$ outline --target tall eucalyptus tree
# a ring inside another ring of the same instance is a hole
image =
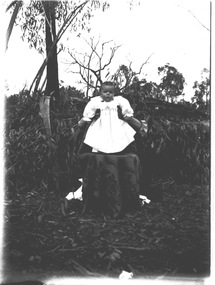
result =
[[[93,9],[101,8],[104,10],[110,6],[107,1],[91,0],[81,1],[40,1],[32,0],[26,5],[25,1],[12,1],[5,11],[12,10],[12,16],[8,27],[6,39],[6,50],[15,22],[21,27],[23,33],[22,38],[28,40],[30,47],[34,47],[39,52],[46,52],[46,57],[34,79],[30,88],[30,92],[34,86],[34,91],[38,90],[45,67],[47,71],[46,74],[47,81],[46,83],[45,94],[51,96],[57,102],[60,96],[59,91],[58,68],[57,56],[58,52],[58,44],[65,31],[69,28],[73,31],[79,28],[84,29],[88,27],[88,23],[92,15]]]

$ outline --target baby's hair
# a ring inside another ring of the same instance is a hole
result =
[[[104,81],[106,82],[101,83],[100,90],[101,91],[104,85],[105,86],[113,86],[115,88],[116,87],[114,82],[108,81]]]

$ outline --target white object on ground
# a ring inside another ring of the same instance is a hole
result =
[[[146,197],[147,196],[142,195],[139,195],[139,198],[142,199],[142,204],[146,203],[148,204],[152,201],[150,200]]]
[[[74,192],[70,192],[65,198],[68,200],[75,199],[82,200],[82,185]],[[150,200],[145,196],[143,195],[139,195],[139,198],[142,199],[142,204],[146,203],[148,204],[152,201]],[[83,183],[83,179],[79,179],[80,182]]]
[[[132,272],[122,271],[123,272],[119,275],[119,279],[120,279],[123,280],[121,279],[125,280],[132,279],[133,275],[133,273]]]
[[[65,198],[68,200],[76,199],[80,200],[84,199],[82,197],[82,185],[74,192],[70,192]],[[83,180],[83,179],[79,179],[79,180],[82,184]]]

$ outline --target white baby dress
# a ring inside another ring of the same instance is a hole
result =
[[[88,129],[84,142],[86,144],[93,148],[93,151],[98,151],[106,153],[114,153],[119,152],[125,149],[134,139],[135,131],[128,123],[123,120],[119,119],[118,114],[118,106],[120,106],[122,111],[122,115],[130,117],[133,116],[133,110],[130,105],[127,99],[120,96],[113,97],[113,101],[107,102],[103,101],[101,97],[97,95],[97,97],[92,98],[86,106],[83,115],[83,120],[87,121],[91,121],[94,116],[97,109],[101,110],[100,111],[100,116],[97,120],[92,122]]]

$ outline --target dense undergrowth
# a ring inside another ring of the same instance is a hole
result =
[[[136,214],[128,214],[124,217],[119,219],[103,218],[92,214],[82,215],[82,203],[78,200],[72,200],[66,204],[63,200],[58,199],[55,192],[48,192],[44,189],[30,191],[23,194],[16,194],[13,200],[8,202],[5,214],[5,230],[6,236],[4,250],[5,278],[12,279],[17,274],[24,280],[57,277],[111,277],[118,278],[122,270],[133,273],[135,278],[155,278],[159,276],[163,278],[185,277],[190,278],[204,278],[210,275],[210,244],[209,217],[210,213],[209,204],[209,188],[205,186],[178,186],[174,183],[165,184],[163,194],[159,201],[144,204]]]
[[[74,133],[87,101],[79,91],[71,89],[61,89],[61,101],[56,112],[51,110],[52,135],[49,141],[39,110],[39,93],[32,96],[26,91],[6,99],[5,152],[5,235],[4,252],[5,276],[12,278],[10,271],[26,279],[55,276],[110,277],[118,277],[122,270],[134,272],[134,277],[151,276],[173,277],[178,276],[203,277],[208,276],[210,271],[210,234],[209,229],[210,203],[209,199],[210,139],[209,119],[207,115],[189,107],[178,104],[171,104],[151,98],[132,97],[130,93],[124,95],[130,100],[136,117],[148,120],[149,132],[137,139],[140,157],[146,181],[145,185],[155,193],[150,204],[146,204],[134,215],[129,214],[118,220],[102,218],[89,214],[85,216],[81,215],[82,205],[80,201],[74,200],[67,202],[63,197],[74,188],[71,164],[74,148]]]
[[[56,112],[51,109],[51,121],[52,133],[51,140],[48,140],[39,109],[39,99],[42,94],[29,95],[28,90],[10,97],[6,99],[5,156],[6,178],[8,193],[13,194],[14,191],[20,191],[45,185],[48,189],[53,190],[58,183],[62,193],[70,192],[73,183],[71,169],[72,154],[75,146],[74,133],[77,127],[77,123],[81,116],[87,100],[83,98],[83,94],[72,88],[68,89],[62,88],[61,93],[61,101]],[[137,98],[126,95],[135,111],[135,116],[140,119],[145,119],[148,121],[149,129],[147,134],[137,139],[140,157],[145,175],[147,184],[153,184],[160,180],[173,180],[179,184],[207,184],[209,180],[210,156],[209,158],[210,138],[210,132],[208,116],[193,109],[179,104],[172,104],[151,98],[147,98],[143,101],[139,96],[139,102]]]

